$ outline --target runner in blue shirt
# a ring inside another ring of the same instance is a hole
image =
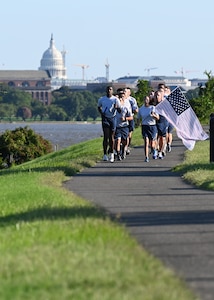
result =
[[[142,129],[142,134],[144,141],[145,162],[149,162],[149,147],[151,144],[152,155],[153,153],[153,159],[157,159],[157,152],[156,148],[157,146],[157,129],[156,122],[159,118],[159,114],[155,113],[155,106],[150,104],[150,97],[146,96],[144,100],[144,104],[139,108],[139,111],[137,116],[138,122],[141,121]]]
[[[113,87],[111,86],[107,86],[106,91],[106,95],[102,97],[98,100],[98,110],[100,113],[102,118],[103,140],[103,151],[104,153],[103,160],[106,161],[110,160],[110,162],[114,162],[114,137],[116,129],[116,113],[120,108],[120,102],[118,98],[119,97],[114,96],[113,93]],[[108,158],[108,146],[109,148],[109,153],[110,153]]]
[[[121,111],[116,113],[116,124],[115,143],[117,155],[117,160],[121,160],[126,158],[126,154],[128,145],[129,131],[129,121],[133,120],[133,115],[131,109],[130,103],[129,102],[125,97],[125,91],[123,90],[119,90],[118,95],[120,101],[121,107]]]

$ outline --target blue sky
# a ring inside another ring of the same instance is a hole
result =
[[[157,75],[176,76],[175,70],[179,76],[182,70],[186,78],[207,78],[203,71],[214,71],[214,40],[213,36],[214,28],[214,0],[206,0],[198,2],[194,0],[182,0],[178,1],[162,0],[145,1],[141,0],[110,0],[106,1],[94,0],[59,0],[21,0],[17,1],[4,1],[1,6],[1,12],[0,24],[1,36],[0,59],[1,69],[12,70],[37,70],[44,51],[48,49],[51,36],[53,34],[56,48],[61,51],[64,47],[67,52],[66,59],[67,77],[73,79],[82,78],[82,69],[74,64],[84,64],[89,66],[85,71],[85,78],[89,80],[106,75],[105,62],[110,64],[109,77],[114,80],[121,76],[136,75]]]

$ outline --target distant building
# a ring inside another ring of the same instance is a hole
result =
[[[145,80],[149,81],[151,77],[147,76],[123,76],[125,77],[121,77],[115,80],[114,81],[114,82],[121,83],[136,85],[137,85],[139,79],[140,80]]]
[[[108,81],[106,77],[97,77],[97,79],[96,77],[94,81],[100,83],[107,83]]]
[[[200,87],[205,87],[205,85],[208,80],[209,79],[205,79],[193,78],[195,79],[190,79],[191,83],[191,86],[195,88]]]
[[[41,60],[39,70],[42,70],[49,71],[50,75],[52,79],[65,79],[67,78],[66,74],[65,61],[65,57],[66,51],[64,51],[60,52],[55,46],[53,35],[51,35],[50,45],[48,49],[44,52]]]
[[[137,86],[139,80],[143,80],[148,81],[150,86],[155,89],[158,87],[158,84],[163,83],[170,87],[171,89],[177,86],[179,86],[185,90],[187,90],[191,88],[191,81],[182,76],[124,76],[126,77],[121,77],[115,80],[113,83],[122,84],[128,86],[129,86],[134,90],[136,90]]]
[[[158,84],[163,83],[170,87],[171,89],[172,90],[178,86],[183,90],[186,91],[190,89],[196,88],[195,86],[191,86],[191,81],[182,76],[125,76],[117,79],[108,84],[110,84],[113,86],[114,90],[116,90],[121,87],[121,88],[130,87],[133,91],[137,91],[137,85],[139,80],[143,80],[148,81],[150,86],[154,89],[157,89],[158,85]],[[97,90],[102,86],[103,88],[107,86],[107,84],[102,83],[96,82],[98,83],[88,83],[86,89],[93,91]]]
[[[84,80],[84,75],[82,80],[67,79],[66,73],[65,62],[65,51],[60,52],[55,46],[54,42],[53,35],[51,35],[50,46],[44,53],[41,60],[39,70],[46,70],[50,73],[51,79],[51,84],[52,90],[58,89],[63,86],[68,86],[72,90],[84,90],[95,91],[100,90],[104,88],[109,84],[113,86],[115,90],[119,87],[125,87],[129,86],[133,91],[137,91],[137,85],[139,80],[143,80],[148,81],[151,87],[155,89],[159,83],[164,83],[172,89],[177,86],[179,86],[186,91],[195,88],[195,85],[191,85],[191,80],[189,80],[183,76],[127,76],[121,77],[110,82],[108,81],[109,67],[110,66],[107,61],[105,65],[106,69],[106,77],[98,77],[94,80]],[[82,64],[82,69],[84,66]]]
[[[0,83],[4,83],[10,87],[22,90],[27,92],[31,94],[32,98],[40,101],[44,104],[49,105],[51,102],[51,79],[50,75],[47,71],[29,70],[0,70]]]
[[[157,88],[159,83],[163,83],[171,88],[171,90],[176,87],[178,86],[185,90],[187,90],[191,88],[191,81],[182,76],[151,76],[149,81],[152,88]]]
[[[146,76],[123,76],[125,77],[121,77],[113,81],[113,84],[118,88],[119,86],[123,87],[127,87],[127,86],[131,88],[133,91],[137,90],[137,85],[139,80],[145,80],[149,81],[150,79],[150,77]]]
[[[137,85],[139,80],[143,80],[148,81],[151,87],[155,89],[159,83],[164,83],[172,89],[179,85],[185,91],[193,89],[199,86],[204,86],[207,80],[197,79],[188,80],[183,76],[124,76],[109,82],[108,78],[109,74],[109,65],[108,60],[105,65],[106,69],[106,77],[98,77],[93,80],[85,80],[83,75],[83,79],[68,79],[66,74],[65,59],[66,51],[64,50],[60,52],[56,47],[54,41],[52,33],[49,48],[45,50],[40,61],[40,65],[37,71],[35,70],[0,70],[0,82],[3,82],[9,86],[23,90],[24,90],[30,93],[34,99],[37,99],[45,104],[51,104],[51,91],[61,88],[63,86],[67,86],[72,90],[88,90],[93,92],[96,91],[105,91],[106,85],[112,85],[115,91],[121,87],[130,87],[133,91],[137,91]],[[85,68],[83,64],[81,68]]]

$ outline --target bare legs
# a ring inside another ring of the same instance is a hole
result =
[[[104,154],[107,154],[108,150],[108,145],[109,147],[109,152],[112,153],[113,153],[114,145],[114,135],[115,133],[110,130],[112,129],[105,127],[103,129],[104,136],[103,139],[103,150]]]

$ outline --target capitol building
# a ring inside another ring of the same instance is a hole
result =
[[[43,54],[40,64],[39,70],[48,71],[50,75],[51,79],[51,89],[53,90],[58,89],[63,86],[68,86],[74,90],[95,90],[99,87],[103,86],[103,90],[105,90],[106,83],[109,82],[109,64],[105,64],[106,70],[106,76],[99,80],[101,77],[94,80],[85,80],[83,73],[83,78],[75,80],[73,79],[68,79],[66,73],[65,59],[66,51],[60,51],[56,48],[52,33],[49,47]],[[115,80],[111,83],[116,90],[119,87],[124,87],[128,86],[135,90],[137,89],[137,84],[139,80],[144,80],[148,81],[153,88],[157,87],[159,83],[164,83],[173,88],[179,86],[185,90],[196,88],[201,80],[196,79],[191,81],[184,77],[184,73],[182,76],[129,76],[121,77]],[[78,65],[82,67],[84,73],[84,65]]]
[[[38,100],[46,105],[50,104],[52,100],[52,91],[60,88],[63,86],[67,86],[72,90],[85,90],[94,91],[102,89],[105,90],[106,85],[109,81],[109,63],[105,64],[106,70],[106,77],[99,77],[94,80],[85,80],[84,75],[84,69],[85,65],[77,65],[82,67],[83,73],[82,79],[67,79],[65,59],[66,51],[64,50],[60,51],[56,48],[52,33],[50,41],[49,48],[43,52],[40,62],[40,65],[37,70],[0,70],[0,85],[5,84],[11,87],[25,91],[31,94],[32,98]],[[148,81],[151,87],[155,88],[160,83],[166,83],[171,89],[178,85],[185,90],[194,89],[199,85],[203,85],[207,80],[197,79],[188,80],[182,73],[182,76],[126,76],[110,81],[115,90],[119,87],[124,87],[128,86],[135,91],[137,88],[137,84],[139,80],[144,80]]]
[[[51,36],[50,45],[48,49],[44,52],[41,60],[39,70],[43,70],[48,71],[52,79],[65,79],[67,78],[66,74],[65,59],[66,51],[61,52],[56,48],[55,43],[53,37],[53,33]]]
[[[96,82],[98,81],[89,80],[85,80],[83,75],[83,79],[69,79],[67,78],[65,62],[66,50],[60,51],[56,48],[55,43],[53,38],[53,34],[52,33],[49,48],[44,52],[40,61],[40,65],[39,70],[47,71],[50,75],[51,79],[51,86],[52,90],[54,90],[58,89],[63,86],[68,86],[73,89],[82,90],[86,89],[88,83],[91,82]],[[77,65],[82,67],[84,73],[84,65]]]

